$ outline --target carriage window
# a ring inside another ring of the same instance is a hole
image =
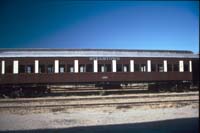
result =
[[[25,65],[19,65],[19,73],[25,73]]]
[[[53,73],[54,72],[54,68],[53,65],[48,65],[47,70],[48,73]]]
[[[122,64],[117,64],[117,72],[122,72]]]
[[[28,73],[33,73],[33,65],[28,65],[28,67],[27,65],[25,69],[27,70],[25,70],[27,74]]]
[[[152,72],[156,72],[156,64],[151,64],[151,70]]]
[[[59,71],[60,73],[64,73],[65,71],[65,65],[59,65]]]
[[[127,64],[125,65],[123,65],[123,72],[128,72],[129,70],[129,65]]]
[[[146,72],[146,64],[141,64],[140,67],[140,71],[142,72]]]
[[[39,73],[45,73],[45,65],[39,65]]]
[[[93,65],[91,64],[86,64],[86,72],[93,72]]]
[[[74,72],[74,67],[72,65],[70,68],[70,72]]]
[[[102,65],[100,67],[100,72],[105,72],[105,67],[106,66]]]
[[[111,64],[105,64],[105,72],[111,72]]]
[[[163,64],[158,64],[158,72],[164,72],[164,69]]]
[[[179,65],[178,64],[174,64],[173,67],[174,72],[175,71],[179,71]]]
[[[139,70],[139,64],[134,64],[134,68],[135,72],[139,72],[140,68]]]
[[[167,71],[170,71],[168,72],[172,71],[172,64],[167,64]]]
[[[184,71],[188,72],[189,70],[189,65],[188,64],[184,64]]]
[[[85,65],[81,64],[79,66],[79,72],[86,72],[86,70]]]
[[[11,65],[6,65],[5,69],[6,71],[6,73],[13,73],[13,66]]]
[[[111,72],[111,64],[98,64],[98,72]]]
[[[98,64],[98,72],[105,72],[105,69],[103,64]]]
[[[72,64],[68,64],[67,67],[67,72],[74,72],[74,66]]]

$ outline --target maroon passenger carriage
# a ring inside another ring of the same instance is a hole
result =
[[[36,89],[39,91],[44,92],[47,85],[74,84],[95,84],[96,86],[115,85],[134,83],[152,83],[165,84],[173,86],[182,85],[186,83],[190,85],[194,83],[198,85],[199,79],[198,75],[199,67],[199,59],[197,54],[194,54],[190,51],[159,50],[130,50],[108,49],[0,49],[0,90],[1,94],[6,93],[11,93],[17,90],[26,91],[32,89]]]

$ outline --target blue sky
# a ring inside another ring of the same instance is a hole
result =
[[[172,1],[168,2],[164,1],[141,1],[143,2],[135,1],[74,1],[56,0],[58,1],[50,0],[23,0],[12,1],[10,0],[6,1],[1,0],[0,5],[0,48],[96,48],[131,49],[149,49],[172,50],[190,50],[196,53],[199,51],[199,2],[195,1]]]

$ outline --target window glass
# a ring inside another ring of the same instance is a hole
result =
[[[64,73],[65,71],[65,65],[59,65],[59,71],[60,73]]]
[[[127,71],[127,66],[123,66],[123,72],[127,72],[128,70]]]
[[[184,71],[187,71],[185,72],[189,71],[189,65],[188,64],[184,64]]]
[[[105,64],[105,72],[111,72],[112,69],[111,64]]]
[[[139,64],[134,64],[134,70],[135,72],[139,72],[140,71]]]
[[[129,65],[128,64],[124,64],[123,67],[123,72],[128,72],[129,70]]]
[[[70,72],[74,72],[74,67],[71,66],[70,68]]]
[[[167,71],[170,71],[168,72],[172,71],[172,64],[167,64]]]
[[[6,64],[5,68],[5,72],[8,73],[13,73],[13,65],[7,64]]]
[[[117,64],[117,72],[122,72],[122,64]]]
[[[54,72],[54,68],[53,65],[48,65],[47,70],[48,73],[53,73]]]
[[[81,64],[79,66],[79,72],[86,72],[86,70],[85,65]]]
[[[105,69],[104,64],[98,64],[98,72],[105,72]]]
[[[175,71],[179,71],[179,65],[178,64],[174,64],[173,67],[174,72]]]
[[[91,64],[86,64],[86,72],[93,72],[93,65]]]
[[[25,65],[19,65],[19,73],[25,73]]]
[[[33,73],[33,65],[29,65],[27,66],[26,67],[26,73]]]
[[[39,73],[45,73],[45,65],[41,65],[43,64],[39,65]]]
[[[164,69],[163,64],[158,64],[158,68],[157,66],[158,70],[158,72],[164,72]]]
[[[67,67],[67,72],[74,72],[74,66],[72,64],[68,64]]]
[[[156,64],[151,64],[151,70],[152,72],[156,72]]]
[[[140,71],[142,72],[146,72],[146,64],[141,64],[140,67]]]

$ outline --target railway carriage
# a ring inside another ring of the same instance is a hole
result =
[[[158,83],[159,85],[162,83],[173,86],[182,85],[186,83],[190,85],[194,83],[199,84],[198,70],[199,72],[199,56],[189,51],[158,50],[130,50],[108,49],[0,49],[0,93],[10,92],[14,90],[22,90],[24,91],[37,88],[37,90],[44,92],[47,85],[85,84],[95,84],[96,86],[115,85],[135,83]]]

